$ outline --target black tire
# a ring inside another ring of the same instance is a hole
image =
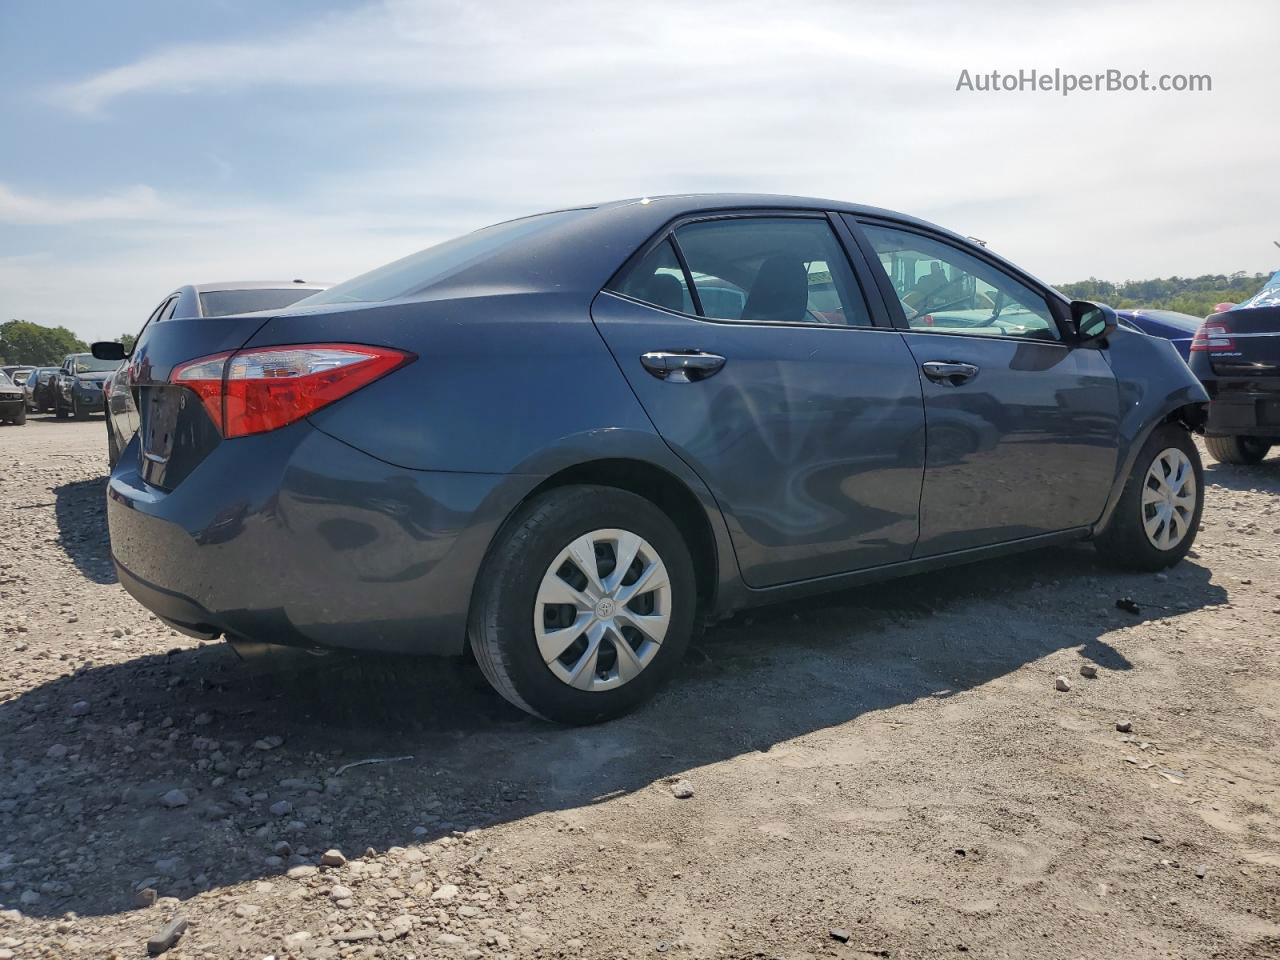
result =
[[[468,630],[471,647],[487,680],[510,703],[538,717],[567,724],[590,724],[623,715],[649,698],[668,679],[685,652],[694,627],[697,603],[695,575],[688,547],[672,521],[652,503],[632,493],[607,487],[580,485],[553,489],[532,499],[513,516],[495,538],[473,594]],[[653,659],[632,680],[612,689],[601,691],[579,690],[557,677],[539,655],[533,622],[539,586],[545,573],[560,552],[580,536],[597,530],[617,528],[638,534],[656,550],[666,568],[671,588],[671,613],[667,633]]]
[[[85,421],[89,419],[92,411],[81,406],[77,399],[73,396],[72,403],[72,407],[71,412],[74,419],[78,421]]]
[[[1205,444],[1209,452],[1217,461],[1237,465],[1255,465],[1262,461],[1270,450],[1271,444],[1258,438],[1238,436],[1229,436],[1223,437],[1205,436]]]
[[[1178,424],[1160,425],[1151,435],[1141,449],[1108,526],[1093,542],[1102,561],[1114,566],[1141,571],[1156,571],[1172,566],[1184,558],[1195,541],[1203,509],[1204,484],[1202,463],[1196,446],[1189,432]],[[1196,488],[1193,511],[1182,539],[1169,549],[1161,549],[1148,537],[1144,522],[1146,510],[1142,500],[1149,472],[1158,455],[1171,448],[1181,451],[1191,463]]]
[[[24,406],[12,419],[12,422],[16,425],[21,425],[25,424],[27,417],[27,411]]]

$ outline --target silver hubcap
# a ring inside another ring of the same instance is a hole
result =
[[[1177,448],[1169,448],[1156,455],[1148,471],[1142,492],[1142,507],[1145,532],[1150,542],[1160,550],[1169,550],[1181,543],[1189,531],[1195,509],[1196,485],[1193,467],[1187,455]]]
[[[667,570],[656,550],[640,536],[622,529],[599,529],[575,539],[553,560],[542,579],[535,604],[534,629],[539,651],[548,668],[563,682],[580,690],[598,691],[616,688],[635,678],[652,662],[666,636],[671,612],[671,588]]]

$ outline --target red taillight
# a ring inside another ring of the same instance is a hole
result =
[[[1230,329],[1225,320],[1215,316],[1201,325],[1195,334],[1189,350],[1200,352],[1204,351],[1211,352],[1233,350],[1235,346],[1233,341],[1230,337]]]
[[[172,371],[170,382],[188,388],[198,396],[223,436],[229,438],[274,430],[310,414],[412,361],[416,355],[388,348],[348,344],[309,344],[268,347],[214,355],[181,364]]]

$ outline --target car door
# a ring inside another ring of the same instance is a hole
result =
[[[743,579],[756,588],[909,559],[918,533],[917,512],[923,473],[924,421],[921,391],[913,357],[877,302],[872,313],[834,225],[824,213],[779,211],[724,214],[678,221],[635,254],[593,304],[592,317],[623,372],[662,437],[699,475],[715,496],[727,520]]]
[[[56,392],[55,407],[69,408],[71,404],[71,386],[73,381],[72,372],[74,365],[73,357],[69,356],[64,358],[56,379]]]
[[[876,278],[917,365],[924,394],[928,449],[921,505],[921,533],[914,556],[921,557],[1041,535],[1093,524],[1102,513],[1116,469],[1119,402],[1117,385],[1105,352],[1094,346],[1074,347],[1048,294],[1029,277],[1019,275],[977,247],[913,226],[849,217],[868,259],[879,265]]]

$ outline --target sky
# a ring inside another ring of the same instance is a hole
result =
[[[472,228],[528,213],[603,200],[682,192],[751,191],[830,197],[902,210],[975,237],[1049,282],[1274,270],[1280,263],[1280,132],[1274,64],[1280,13],[1276,0],[1034,3],[985,0],[650,2],[512,2],[284,0],[1,0],[0,5],[0,317],[66,325],[87,341],[135,331],[168,290],[187,282],[299,278],[338,281]],[[1209,74],[1209,92],[981,92],[956,89],[961,74],[1044,71]]]

